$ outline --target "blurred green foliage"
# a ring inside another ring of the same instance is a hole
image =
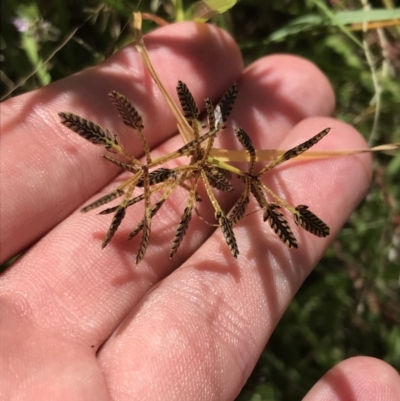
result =
[[[299,400],[324,373],[341,360],[356,355],[370,355],[386,360],[400,371],[400,179],[400,155],[392,156],[382,154],[375,157],[373,184],[363,203],[351,217],[337,239],[300,290],[277,328],[238,400]],[[391,0],[373,1],[369,11],[362,8],[362,3],[355,1],[277,1],[241,0],[227,12],[213,16],[211,21],[230,31],[240,45],[247,64],[264,55],[277,52],[297,54],[312,60],[324,71],[331,81],[337,96],[337,117],[354,125],[371,144],[400,142],[400,27],[386,22],[400,17]],[[133,40],[133,32],[130,24],[131,14],[134,10],[153,13],[169,21],[180,20],[194,13],[193,2],[180,0],[162,1],[87,0],[19,1],[4,0],[1,4],[2,31],[0,40],[1,96],[15,95],[31,90],[95,64]],[[368,23],[381,23],[377,29],[361,30]],[[154,29],[154,23],[145,21],[144,30]]]

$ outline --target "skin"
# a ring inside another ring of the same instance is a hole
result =
[[[292,204],[306,204],[331,227],[331,236],[321,239],[299,229],[290,221],[299,242],[299,250],[287,250],[257,212],[245,218],[234,229],[241,253],[237,261],[233,259],[220,231],[211,227],[194,215],[184,242],[172,260],[168,258],[170,244],[188,194],[179,190],[153,220],[150,243],[145,259],[136,267],[135,259],[140,237],[127,243],[126,238],[143,211],[129,210],[118,232],[105,250],[99,248],[111,217],[96,216],[96,211],[83,215],[78,211],[82,206],[112,190],[121,179],[118,169],[99,157],[104,151],[60,125],[57,112],[70,111],[118,131],[124,144],[139,158],[142,154],[139,139],[124,126],[107,98],[107,93],[114,89],[123,93],[136,104],[144,119],[147,136],[155,156],[170,152],[183,144],[176,133],[174,120],[143,66],[133,46],[128,46],[97,67],[80,73],[44,88],[6,101],[1,106],[1,261],[34,244],[0,279],[0,394],[10,400],[233,400],[245,383],[276,325],[296,292],[367,190],[371,174],[370,157],[363,155],[310,162],[289,162],[266,177],[264,181]],[[288,149],[302,142],[328,126],[333,130],[314,149],[326,150],[359,148],[367,146],[354,128],[330,117],[334,108],[334,93],[325,76],[308,61],[288,55],[274,55],[262,58],[244,70],[239,51],[231,37],[214,27],[184,23],[158,29],[145,38],[155,68],[172,94],[178,78],[186,83],[200,105],[205,97],[211,97],[215,102],[232,82],[239,82],[239,95],[227,131],[221,135],[222,146],[232,149],[237,146],[231,127],[241,126],[250,134],[256,147]],[[367,400],[392,401],[400,399],[400,381],[397,372],[384,362],[368,357],[357,357],[344,361],[331,369],[308,393],[304,400]],[[202,216],[210,222],[214,212],[204,202],[199,207]],[[219,198],[226,211],[233,205],[236,194]]]

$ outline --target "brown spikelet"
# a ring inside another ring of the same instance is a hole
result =
[[[142,118],[136,109],[132,104],[125,96],[120,93],[116,91],[112,91],[109,95],[111,101],[117,109],[119,113],[123,120],[124,124],[133,128],[137,130],[143,130],[144,128],[143,122]]]
[[[124,191],[120,189],[116,189],[110,193],[100,198],[88,205],[81,209],[81,212],[85,213],[111,201],[116,198],[123,195]]]
[[[200,137],[193,140],[189,142],[176,151],[176,153],[180,155],[184,155],[188,154],[194,150],[198,150],[197,149],[200,144],[216,135],[217,134],[213,131],[209,131]]]
[[[196,120],[199,114],[199,110],[191,93],[186,84],[181,81],[178,81],[177,90],[178,97],[182,108],[184,113],[184,117],[189,121]]]
[[[102,248],[105,248],[112,238],[122,221],[125,215],[126,211],[124,207],[119,206],[116,211],[114,216],[113,217],[111,224],[108,230],[105,238],[102,244]]]
[[[266,209],[268,204],[267,200],[266,200],[262,185],[260,181],[256,178],[252,178],[250,182],[251,182],[251,192],[259,205],[262,209]]]
[[[156,214],[163,204],[165,202],[166,198],[161,198],[151,207],[150,212],[150,218],[153,218],[155,214]],[[144,225],[144,221],[145,219],[143,218],[132,231],[128,236],[128,240],[130,240],[133,238],[143,229]],[[144,196],[141,198],[144,199]]]
[[[143,220],[143,225],[142,229],[143,233],[142,236],[141,241],[136,259],[136,264],[139,264],[142,259],[144,258],[147,248],[149,241],[151,230],[151,218],[150,213],[146,213],[146,214]]]
[[[255,159],[256,153],[255,154],[255,149],[249,136],[243,129],[239,127],[235,131],[235,133],[240,143],[244,146],[246,150],[250,153],[251,157]]]
[[[143,132],[144,127],[142,118],[138,112],[129,100],[123,95],[113,90],[109,95],[112,102],[116,107],[118,109],[119,113],[123,120],[124,124],[131,127],[137,131],[145,153],[147,163],[151,162],[150,150],[145,135],[144,137]]]
[[[205,100],[205,106],[208,122],[209,127],[210,131],[215,129],[216,127],[215,112],[214,107],[210,99],[208,98],[206,99]]]
[[[298,156],[313,146],[320,141],[323,137],[329,133],[330,129],[331,128],[327,128],[322,131],[310,139],[299,145],[289,150],[282,155],[282,160],[285,161]]]
[[[231,183],[231,175],[229,171],[227,175],[225,172],[227,170],[220,168],[208,165],[204,165],[204,170],[208,178],[210,184],[215,188],[221,191],[225,192],[229,192],[233,191],[233,187]]]
[[[225,238],[227,244],[230,250],[233,257],[237,258],[239,251],[234,233],[232,227],[232,226],[229,220],[224,214],[222,211],[220,211],[216,213],[216,219],[217,219],[220,226],[223,234]]]
[[[112,157],[108,155],[104,154],[103,153],[102,157],[114,164],[122,168],[127,171],[129,171],[133,173],[137,173],[138,172],[138,168],[131,164],[126,163]]]
[[[140,194],[142,195],[139,195],[134,198],[129,200],[127,206],[128,207],[133,205],[143,200],[145,196],[143,195],[145,194]]]
[[[245,213],[247,206],[249,202],[249,191],[245,191],[238,200],[235,205],[228,217],[231,224],[233,226],[239,221],[242,219]]]
[[[285,245],[289,248],[293,247],[296,248],[298,247],[297,241],[286,219],[280,210],[280,206],[274,203],[270,203],[265,210],[264,217],[264,221],[268,221],[272,229],[278,236]]]
[[[149,173],[149,184],[152,185],[163,182],[170,178],[176,178],[177,174],[175,170],[171,169],[163,168],[159,168]],[[137,186],[139,187],[143,187],[143,178],[138,181]]]
[[[223,168],[216,166],[214,167],[218,170],[220,174],[224,175],[227,180],[231,180],[232,179],[232,175],[231,171],[224,169],[226,168]]]
[[[189,223],[191,219],[192,207],[193,205],[190,206],[185,208],[174,237],[172,241],[169,257],[170,256],[171,259],[177,251],[186,233]]]
[[[250,158],[249,165],[249,173],[252,173],[256,158],[256,152],[251,140],[248,134],[241,128],[236,128],[235,133],[239,141],[242,145],[249,153]]]
[[[295,209],[294,217],[295,223],[303,228],[309,232],[319,237],[324,237],[328,236],[330,232],[330,227],[321,220],[313,213],[309,210],[307,205],[298,205]]]
[[[276,160],[266,165],[258,174],[259,176],[288,160],[294,158],[298,156],[310,148],[322,139],[326,135],[330,132],[330,128],[326,128],[316,135],[307,141],[287,151],[281,156]]]
[[[116,207],[113,207],[105,209],[98,213],[100,215],[104,215],[113,213],[117,210],[119,206],[114,206]]]
[[[143,200],[144,198],[144,194],[142,194],[130,200],[129,200],[126,206],[126,208],[135,204]],[[104,215],[109,214],[115,212],[118,208],[120,206],[116,206],[104,210],[100,212],[99,211],[99,215]]]
[[[230,115],[234,105],[238,92],[238,88],[235,82],[224,94],[222,98],[215,109],[217,126],[225,123]]]
[[[57,114],[61,117],[61,123],[87,140],[94,144],[98,144],[103,145],[108,149],[112,148],[112,146],[118,145],[118,139],[116,134],[111,134],[108,130],[103,128],[91,121],[79,116],[72,113],[65,112],[61,112]]]
[[[144,224],[144,219],[142,219],[131,232],[128,237],[128,240],[130,240],[134,238],[143,228]]]

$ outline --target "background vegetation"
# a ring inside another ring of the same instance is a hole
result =
[[[356,355],[371,355],[385,360],[400,371],[400,179],[400,154],[393,156],[382,154],[375,156],[373,184],[363,203],[352,216],[337,239],[300,290],[277,328],[238,400],[299,400],[326,371],[343,359]],[[227,12],[213,17],[211,21],[230,31],[241,47],[246,64],[267,53],[286,52],[301,55],[314,61],[330,78],[338,99],[337,116],[354,125],[363,133],[371,145],[400,141],[400,11],[391,0],[348,0],[266,1],[242,0]],[[102,0],[11,1],[3,0],[1,6],[0,78],[2,98],[19,94],[36,88],[95,64],[134,39],[129,19],[133,10],[153,13],[169,21],[193,17],[192,2],[151,0],[144,1]],[[145,29],[154,29],[154,23],[146,22]]]

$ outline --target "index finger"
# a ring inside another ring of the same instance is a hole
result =
[[[0,193],[1,215],[0,241],[1,245],[0,263],[4,261],[39,238],[67,216],[114,177],[118,170],[99,160],[102,149],[94,147],[60,125],[58,111],[69,111],[95,121],[102,126],[115,129],[121,134],[124,144],[129,143],[133,156],[140,156],[141,150],[138,140],[128,137],[125,127],[107,98],[107,94],[114,89],[121,92],[137,104],[146,124],[146,133],[150,146],[161,143],[176,131],[176,123],[146,70],[134,46],[130,45],[114,55],[100,65],[38,90],[12,99],[2,104],[1,133],[1,189]],[[197,101],[207,96],[216,97],[239,76],[243,66],[240,52],[230,36],[212,25],[183,23],[161,28],[146,36],[145,41],[154,65],[170,93],[175,93],[174,86],[183,75]],[[213,70],[208,66],[211,59],[213,63]]]

